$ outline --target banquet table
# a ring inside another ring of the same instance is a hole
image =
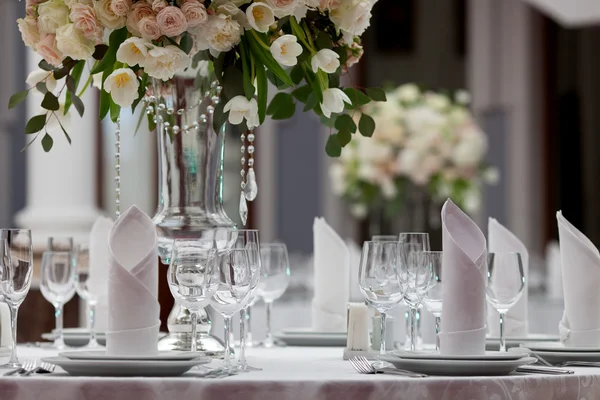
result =
[[[525,400],[579,399],[588,400],[600,398],[600,368],[573,368],[575,375],[561,375],[515,374],[507,376],[485,377],[443,377],[409,378],[392,375],[362,375],[355,372],[349,362],[342,360],[342,348],[287,347],[272,349],[249,349],[249,363],[264,370],[215,379],[202,378],[190,372],[181,377],[167,378],[72,377],[58,370],[51,375],[39,375],[28,377],[0,377],[0,399],[5,400],[105,400],[171,400],[192,399],[289,400],[342,399],[346,400],[385,399],[498,400],[506,399]],[[55,351],[31,347],[20,347],[19,351],[21,360],[57,355]],[[216,367],[220,361],[213,361]]]

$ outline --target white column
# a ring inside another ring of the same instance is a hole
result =
[[[96,159],[100,150],[96,148],[97,114],[97,98],[92,88],[84,95],[82,100],[86,106],[84,117],[80,117],[75,110],[71,108],[71,119],[68,130],[73,141],[70,146],[60,128],[48,131],[54,140],[54,145],[50,153],[45,153],[40,143],[43,133],[38,137],[38,141],[27,149],[27,206],[17,214],[16,221],[19,226],[32,229],[34,251],[44,251],[48,236],[72,236],[76,243],[87,242],[90,228],[100,213],[96,205],[97,198]],[[41,96],[32,92],[27,99],[28,118],[41,113]],[[28,71],[35,70],[39,61],[38,56],[29,51],[27,65]]]

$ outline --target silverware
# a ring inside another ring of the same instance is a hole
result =
[[[525,351],[529,352],[530,356],[536,358],[538,363],[544,366],[550,367],[554,367],[554,365],[549,362],[542,357],[531,350],[527,348],[523,347],[519,347],[517,348],[509,349],[509,352],[514,352],[521,351],[525,350]]]
[[[427,375],[418,373],[411,371],[399,369],[391,368],[376,369],[365,357],[359,356],[355,357],[351,357],[349,360],[351,364],[357,372],[364,374],[374,374],[383,373],[399,375],[418,378],[427,377]]]
[[[56,365],[45,362],[41,362],[40,366],[37,367],[26,372],[21,375],[24,376],[30,376],[34,374],[42,374],[53,373],[56,367]]]
[[[557,366],[562,367],[570,366],[575,367],[600,367],[600,362],[584,361],[569,361],[558,364]]]
[[[7,376],[20,375],[25,373],[34,369],[36,363],[35,359],[28,359],[23,363],[21,367],[10,371],[4,374],[3,376]]]
[[[527,373],[549,374],[554,375],[565,375],[574,374],[574,371],[560,368],[543,366],[533,365],[525,365],[516,369],[516,372]]]

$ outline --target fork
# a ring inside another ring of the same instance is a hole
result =
[[[411,377],[418,378],[425,377],[428,375],[413,372],[413,371],[392,368],[376,369],[364,356],[357,356],[355,357],[351,357],[349,360],[354,369],[360,373],[365,374],[371,374],[386,373]]]
[[[23,363],[21,367],[10,371],[4,374],[4,376],[12,376],[16,374],[19,375],[26,373],[34,369],[36,363],[35,359],[28,359]]]
[[[21,375],[24,376],[30,376],[34,374],[40,374],[53,373],[56,367],[56,365],[45,362],[41,362],[40,366],[37,367],[26,372]]]

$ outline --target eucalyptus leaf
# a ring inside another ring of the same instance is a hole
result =
[[[55,116],[55,117],[59,124],[69,144],[71,144],[71,139],[69,135],[66,131],[59,118],[57,117],[59,116]]]
[[[53,66],[45,60],[43,59],[38,63],[38,67],[43,70],[48,72],[56,70],[55,69],[55,67]]]
[[[45,94],[48,92],[47,86],[45,82],[40,82],[36,84],[36,88],[40,93]]]
[[[352,102],[352,108],[359,108],[371,102],[371,100],[366,94],[359,90],[354,88],[346,88],[343,90]]]
[[[347,144],[351,142],[352,138],[351,132],[346,129],[342,129],[344,130],[340,130],[337,134],[337,138],[339,143],[341,147],[345,147]]]
[[[279,90],[287,88],[288,86],[274,74],[271,71],[267,70],[266,72],[268,80]]]
[[[319,103],[316,95],[314,91],[311,91],[310,95],[309,95],[307,100],[306,100],[304,109],[302,110],[305,112],[315,109]]]
[[[25,128],[25,132],[26,134],[30,134],[38,132],[43,129],[46,123],[46,114],[42,114],[33,117],[28,121]]]
[[[366,91],[367,96],[369,96],[373,101],[384,102],[387,100],[386,94],[384,90],[380,88],[375,87],[373,88],[367,88]]]
[[[189,33],[185,32],[182,36],[179,44],[179,48],[187,54],[189,54],[193,47],[193,39]]]
[[[359,130],[362,136],[369,137],[373,135],[376,125],[374,119],[370,116],[366,114],[362,114],[362,115],[359,122]]]
[[[277,120],[282,120],[291,118],[294,114],[296,110],[296,106],[293,97],[289,94],[284,92],[280,92],[273,98],[267,110],[267,114],[271,116],[272,119]]]
[[[303,81],[304,77],[304,72],[303,68],[301,64],[297,64],[297,65],[293,67],[290,73],[290,76],[294,84],[298,85],[299,84]]]
[[[29,92],[28,90],[24,90],[13,94],[9,100],[9,103],[8,108],[11,109],[15,107],[22,102],[27,98]]]
[[[92,56],[95,60],[102,60],[103,58],[106,54],[109,48],[106,44],[100,44],[95,46],[95,50]]]
[[[340,114],[336,120],[335,124],[335,128],[341,131],[342,130],[346,130],[351,133],[357,132],[356,131],[357,127],[353,119],[350,115],[346,114]]]
[[[56,111],[60,109],[60,105],[57,97],[51,92],[47,92],[44,97],[42,101],[41,106],[45,109],[51,111]]]
[[[73,105],[77,111],[80,116],[83,116],[85,109],[84,104],[80,98],[77,95],[73,94],[72,93],[71,98]]]
[[[291,92],[292,96],[303,103],[306,103],[309,97],[313,92],[311,86],[307,85],[304,85]],[[316,100],[316,95],[315,98]]]
[[[51,136],[47,133],[46,133],[42,139],[41,142],[43,148],[45,152],[49,152],[52,149],[54,142]]]
[[[341,154],[342,148],[338,140],[338,138],[337,134],[331,134],[333,135],[329,135],[326,145],[325,149],[327,154],[331,157],[339,157]]]

